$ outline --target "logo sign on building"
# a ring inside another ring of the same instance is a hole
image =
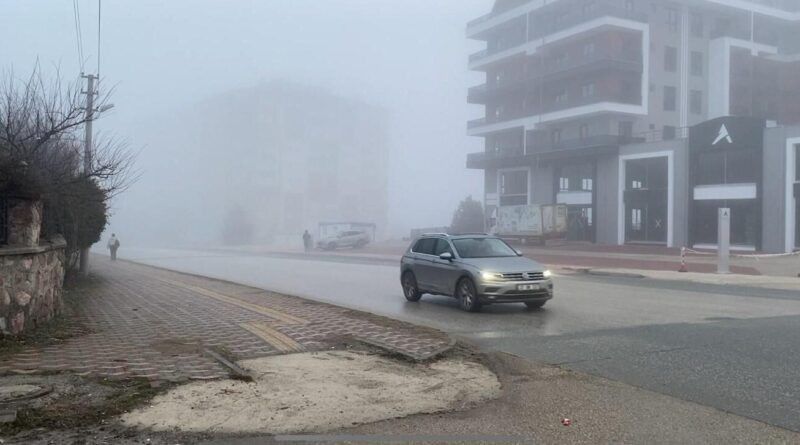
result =
[[[711,150],[754,150],[761,151],[763,146],[763,138],[765,123],[763,119],[747,117],[722,117],[702,123],[690,128],[689,135],[689,143],[691,152]]]

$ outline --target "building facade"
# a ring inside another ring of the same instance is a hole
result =
[[[794,186],[797,173],[788,167],[798,156],[791,148],[800,116],[800,3],[792,1],[700,0],[660,1],[636,0],[497,0],[492,12],[467,24],[467,37],[486,42],[486,49],[469,56],[469,68],[486,74],[486,83],[469,89],[467,102],[484,106],[484,117],[468,122],[468,134],[485,139],[485,150],[468,156],[467,167],[485,170],[485,203],[490,227],[498,206],[561,203],[569,205],[569,239],[611,244],[650,243],[671,246],[710,246],[716,244],[716,207],[731,207],[733,243],[744,250],[789,251],[799,242]]]

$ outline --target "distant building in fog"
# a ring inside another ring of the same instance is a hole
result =
[[[164,144],[171,150],[184,153],[180,168],[194,173],[194,187],[201,191],[191,208],[202,207],[204,218],[191,224],[212,224],[214,228],[204,233],[217,233],[225,242],[240,243],[298,242],[305,229],[316,234],[318,222],[343,221],[375,223],[379,237],[387,222],[387,190],[388,170],[387,119],[382,109],[316,89],[279,81],[214,96],[184,114],[170,117],[172,133],[177,125],[181,137]]]
[[[789,0],[672,0],[496,0],[492,12],[467,24],[467,37],[486,42],[486,49],[469,56],[469,68],[487,74],[485,83],[468,90],[468,102],[485,106],[485,116],[468,123],[468,134],[485,138],[485,151],[468,156],[468,167],[485,170],[485,200],[490,226],[497,206],[555,202],[569,204],[570,238],[607,244],[650,243],[674,246],[715,244],[717,207],[732,207],[732,239],[738,248],[787,251],[800,245],[800,212],[793,191],[800,178],[795,138],[799,133],[800,111],[800,2]],[[729,116],[751,117],[756,120],[714,120]],[[779,127],[765,128],[770,120]]]

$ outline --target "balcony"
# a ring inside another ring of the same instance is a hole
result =
[[[615,147],[632,143],[645,142],[644,138],[625,135],[596,135],[582,138],[557,141],[529,141],[527,153],[546,154],[553,152],[578,152],[601,147]]]
[[[567,140],[556,142],[541,142],[529,141],[526,152],[521,149],[508,149],[490,152],[482,152],[467,154],[467,168],[472,169],[500,168],[517,166],[527,163],[577,157],[592,157],[618,154],[620,145],[645,142],[645,138],[641,137],[622,135],[598,135],[577,139]]]
[[[632,11],[607,4],[601,4],[591,11],[570,11],[556,20],[552,14],[543,14],[537,21],[530,35],[530,40],[540,39],[544,37],[573,27],[589,21],[603,17],[613,17],[647,23],[648,19],[647,13],[636,11]]]
[[[490,85],[484,84],[473,87],[468,90],[468,103],[475,104],[485,104],[488,97],[508,93],[515,93],[524,94],[544,83],[554,81],[560,81],[566,78],[566,75],[581,75],[591,71],[606,70],[621,70],[642,73],[643,65],[639,56],[626,55],[609,51],[596,53],[592,55],[574,59],[568,62],[559,64],[546,64],[533,75],[521,79],[504,82],[500,84]]]
[[[486,118],[481,118],[477,119],[471,120],[467,122],[467,128],[470,129],[476,128],[487,124],[488,123]]]
[[[477,52],[470,55],[469,58],[469,62],[472,63],[488,56],[488,52],[487,48]]]

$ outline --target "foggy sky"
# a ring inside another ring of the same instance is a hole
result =
[[[482,198],[482,172],[465,169],[465,154],[482,150],[482,140],[466,136],[465,121],[481,114],[479,107],[466,104],[466,89],[483,81],[480,75],[466,70],[467,55],[481,46],[464,38],[466,21],[490,11],[492,0],[168,0],[104,0],[101,71],[103,89],[113,86],[115,109],[96,123],[96,131],[127,139],[135,150],[141,149],[142,166],[158,160],[159,154],[138,140],[136,128],[154,120],[169,122],[170,113],[226,91],[277,79],[299,82],[384,108],[390,117],[390,152],[389,203],[390,233],[400,236],[412,227],[447,225],[458,201],[468,195]],[[37,59],[46,74],[60,68],[63,77],[75,77],[80,72],[71,0],[0,0],[0,69],[13,69],[18,78],[29,74]],[[86,73],[96,71],[97,0],[80,0]],[[125,213],[125,194],[116,199],[110,230],[117,222],[114,218],[135,219],[135,215]],[[151,186],[171,178],[155,177],[143,171],[141,182]],[[130,221],[119,226],[131,227]]]

